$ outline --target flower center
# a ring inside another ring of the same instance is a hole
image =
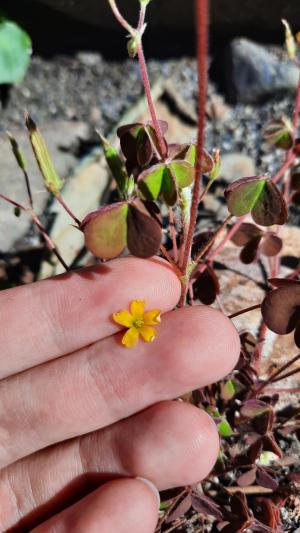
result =
[[[144,321],[142,317],[138,317],[133,320],[133,325],[136,329],[140,329],[144,324]]]

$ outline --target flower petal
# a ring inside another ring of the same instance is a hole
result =
[[[161,323],[161,311],[156,309],[144,313],[143,317],[145,325],[151,326],[152,325],[156,325]]]
[[[133,300],[130,305],[130,311],[134,318],[137,317],[142,317],[143,313],[144,313],[145,301],[143,300]]]
[[[132,327],[125,333],[125,334],[122,339],[122,344],[128,348],[134,348],[139,338],[139,332],[136,328]]]
[[[125,310],[121,310],[120,312],[116,313],[113,314],[113,318],[115,322],[121,325],[129,328],[131,327],[133,322],[133,318],[129,311]]]
[[[145,341],[148,342],[152,342],[158,334],[157,334],[156,330],[152,327],[146,326],[142,326],[144,327],[140,328],[139,332],[142,336]]]

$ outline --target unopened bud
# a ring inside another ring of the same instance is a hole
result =
[[[282,19],[282,24],[284,25],[285,29],[285,42],[287,51],[289,58],[293,59],[296,55],[297,47],[295,39],[291,31],[291,29],[289,23],[284,19]]]
[[[135,58],[137,54],[138,50],[138,44],[137,37],[132,37],[128,42],[127,47],[128,53],[131,58]]]
[[[219,149],[214,149],[213,152],[213,159],[214,165],[212,170],[209,175],[210,182],[211,181],[212,181],[219,177],[221,168],[221,164],[220,151]]]

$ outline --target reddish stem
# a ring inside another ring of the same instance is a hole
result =
[[[299,76],[296,100],[295,109],[293,119],[293,132],[296,137],[297,135],[297,131],[299,122],[300,104],[300,74]]]
[[[75,222],[77,225],[78,226],[80,227],[81,223],[79,219],[75,216],[66,204],[61,194],[56,195],[56,197],[57,200],[69,215]]]
[[[26,211],[26,208],[21,204],[12,200],[4,195],[0,193],[0,198],[1,198],[5,201],[9,203],[15,207],[22,210]]]
[[[253,310],[258,309],[261,307],[261,304],[258,304],[254,305],[236,312],[228,316],[229,319],[231,319],[243,314],[249,312]]]
[[[229,221],[231,220],[232,216],[233,215],[229,214],[211,238],[206,244],[199,252],[195,259],[195,262],[197,266],[202,257],[203,257],[210,248]]]
[[[34,223],[37,227],[42,235],[49,249],[55,254],[57,258],[65,269],[67,271],[69,271],[69,268],[58,251],[54,243],[49,236],[35,213],[30,209],[25,208],[23,205],[10,199],[2,194],[0,194],[0,198],[1,198],[15,207],[24,211],[30,214]]]
[[[38,218],[34,212],[31,212],[32,219],[35,225],[36,225],[44,239],[50,251],[54,253],[59,261],[62,265],[66,271],[69,271],[69,268],[60,254],[51,238],[50,238],[45,229]]]
[[[288,276],[287,275],[286,279],[293,279],[298,276],[299,273],[300,275],[300,266],[298,266],[296,270]]]
[[[255,392],[255,394],[257,394],[267,386],[273,382],[275,377],[276,379],[283,372],[298,360],[300,359],[300,353],[293,358],[278,369],[263,383],[259,386],[259,387]]]
[[[196,0],[196,17],[197,39],[197,55],[198,77],[198,124],[197,147],[196,169],[195,174],[190,220],[184,252],[183,263],[183,273],[186,275],[197,217],[200,193],[202,172],[201,173],[203,155],[205,128],[205,119],[207,84],[207,64],[208,42],[208,20],[209,0]]]
[[[132,34],[133,31],[134,33],[134,29],[132,27],[125,19],[121,14],[116,4],[115,0],[108,0],[108,1],[113,12],[115,17],[122,27],[130,34]]]
[[[164,141],[163,136],[160,125],[157,118],[155,109],[151,93],[151,90],[147,68],[143,48],[142,41],[140,37],[137,48],[138,57],[142,79],[147,100],[148,104],[149,110],[160,148],[160,153],[163,158],[167,156],[167,147]]]
[[[179,256],[177,242],[175,227],[175,223],[173,210],[172,207],[169,207],[169,212],[168,210],[169,218],[169,229],[172,242],[174,259],[177,264],[178,262]]]
[[[272,383],[274,383],[284,379],[300,372],[300,367],[297,367],[297,368],[290,371],[286,373],[281,375],[275,379],[272,380]]]
[[[178,266],[174,260],[170,255],[168,251],[162,243],[160,246],[161,253],[163,254],[163,255],[172,266],[174,269],[178,277],[180,278],[182,277],[182,273]]]

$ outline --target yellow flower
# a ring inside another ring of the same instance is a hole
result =
[[[161,320],[161,311],[156,309],[146,312],[144,311],[145,303],[143,300],[133,300],[130,305],[130,312],[124,309],[112,315],[115,322],[127,328],[129,328],[122,339],[122,344],[128,348],[132,348],[137,344],[140,334],[145,342],[152,342],[158,334],[152,326],[160,324]]]

